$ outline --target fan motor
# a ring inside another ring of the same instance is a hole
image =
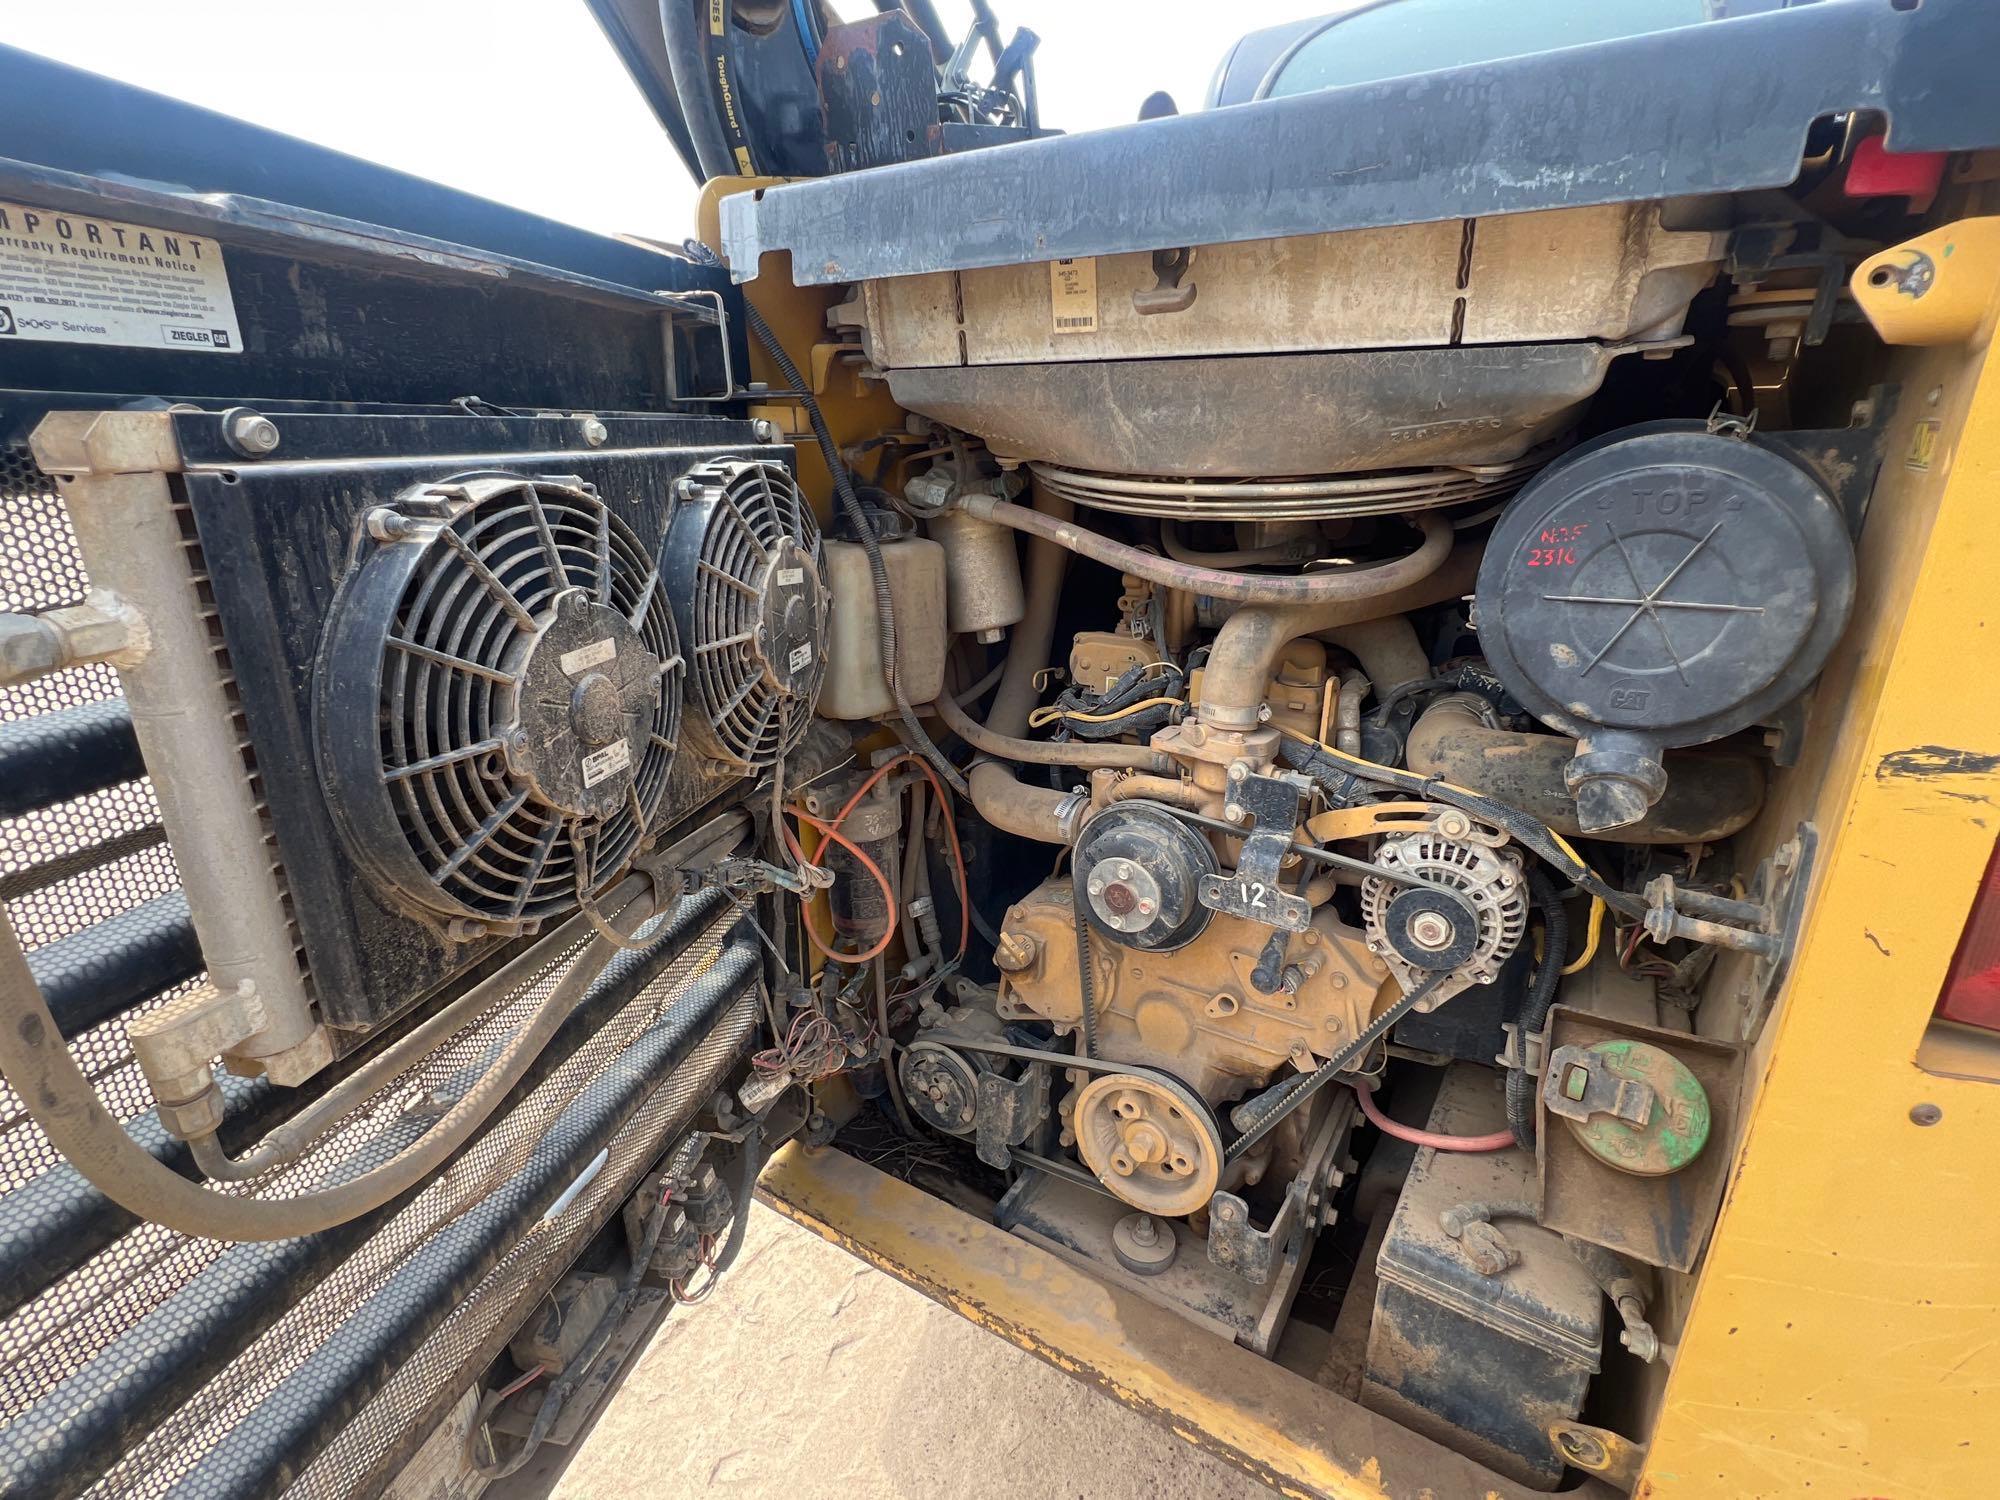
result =
[[[826,668],[823,650],[828,604],[823,578],[824,559],[817,522],[791,474],[774,462],[730,458],[704,463],[679,480],[680,506],[668,532],[663,569],[682,639],[690,644],[692,698],[698,710],[689,737],[709,760],[739,773],[761,770],[795,747],[808,728]]]
[[[588,487],[512,474],[483,474],[424,487],[367,514],[360,558],[343,583],[318,663],[315,733],[329,803],[356,858],[402,904],[499,931],[524,929],[597,893],[623,873],[646,837],[665,790],[680,726],[683,662],[659,575],[638,536]]]

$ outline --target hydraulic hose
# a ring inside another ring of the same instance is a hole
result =
[[[947,695],[928,706],[954,733],[977,750],[1018,763],[1096,768],[1106,767],[1161,772],[1171,770],[1173,762],[1164,753],[1142,746],[1102,742],[1060,742],[1040,741],[1002,734],[975,721]]]
[[[10,1019],[0,1030],[0,1069],[61,1156],[105,1195],[138,1216],[190,1236],[236,1240],[278,1240],[316,1233],[376,1208],[431,1175],[497,1107],[617,951],[611,942],[596,938],[577,957],[540,1007],[511,1038],[490,1067],[424,1135],[393,1159],[335,1187],[278,1201],[220,1194],[181,1177],[138,1145],[106,1108],[70,1053],[27,966],[11,923],[0,913],[0,1008]],[[649,878],[633,877],[614,890],[601,905],[628,933],[649,917],[655,907]],[[532,950],[546,960],[563,950],[546,939]]]
[[[659,11],[674,90],[704,180],[736,175],[737,168],[718,119],[709,86],[705,52],[696,12],[698,0],[660,0]]]
[[[584,918],[574,918],[546,945],[535,946],[428,1018],[422,1025],[268,1133],[256,1147],[239,1158],[230,1156],[213,1133],[189,1140],[190,1152],[205,1175],[216,1181],[249,1181],[291,1162],[411,1064],[465,1026],[546,964],[548,952],[557,952],[583,935]]]
[[[1568,917],[1560,895],[1538,868],[1529,873],[1530,894],[1544,921],[1543,949],[1516,1022],[1515,1046],[1524,1050],[1529,1037],[1539,1034],[1545,1027],[1565,965],[1568,936]],[[1514,1142],[1526,1151],[1536,1150],[1535,1115],[1536,1076],[1521,1065],[1508,1069],[1505,1086],[1506,1119]]]
[[[1418,581],[1439,569],[1450,550],[1454,534],[1448,522],[1432,514],[1419,515],[1414,522],[1424,534],[1418,549],[1392,561],[1337,571],[1294,575],[1260,575],[1183,563],[1115,540],[1056,517],[991,496],[969,494],[955,503],[965,512],[1053,542],[1073,552],[1167,588],[1248,604],[1327,604],[1372,598]]]
[[[878,535],[851,482],[846,468],[816,399],[791,358],[757,309],[746,300],[744,305],[751,328],[790,388],[798,392],[844,513],[868,560],[875,596],[877,624],[885,682],[890,689],[906,739],[959,795],[968,795],[967,784],[924,729],[904,691],[897,668],[896,631],[892,593]]]

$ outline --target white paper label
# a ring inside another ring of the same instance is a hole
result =
[[[788,659],[788,671],[794,675],[813,660],[813,646],[811,642],[802,642],[791,650]]]
[[[586,756],[582,762],[583,783],[585,788],[593,787],[611,776],[627,769],[630,764],[629,742],[622,738]]]
[[[1051,261],[1049,268],[1051,299],[1052,331],[1057,335],[1095,332],[1098,326],[1097,276],[1095,258],[1086,258]]]
[[[0,201],[0,342],[6,338],[234,354],[241,352],[241,338],[220,245],[210,237]]]
[[[612,638],[605,638],[562,654],[558,660],[559,666],[565,675],[573,676],[581,672],[614,660],[616,649]]]
[[[796,586],[802,583],[804,577],[803,568],[795,568],[778,569],[775,574],[776,585],[780,587],[789,587]]]

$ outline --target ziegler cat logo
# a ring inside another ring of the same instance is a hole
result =
[[[10,307],[0,304],[0,335],[13,335],[17,333],[16,323]]]

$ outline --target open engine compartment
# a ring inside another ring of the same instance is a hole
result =
[[[1017,73],[977,95],[939,94],[904,11],[833,29],[801,75],[801,7],[716,45],[822,100],[823,125],[709,183],[699,237],[676,249],[597,239],[167,104],[138,144],[33,134],[0,167],[1,229],[170,235],[227,259],[230,327],[154,350],[31,338],[7,346],[2,617],[0,1026],[0,1488],[34,1494],[373,1494],[429,1434],[481,1483],[576,1435],[650,1315],[699,1298],[733,1259],[757,1176],[785,1210],[1288,1485],[1370,1472],[1389,1494],[1629,1491],[1673,1412],[1698,1290],[1753,1318],[1754,1272],[1708,1281],[1805,961],[1825,1019],[1832,910],[1887,960],[1839,847],[1854,788],[1992,772],[1881,710],[1952,475],[1961,476],[2000,258],[1992,94],[1950,67],[1995,25],[1973,6],[1836,3],[1055,137]],[[1957,1083],[2000,1078],[1979,996],[1929,989],[1894,1064]],[[856,80],[920,70],[937,130],[906,135]],[[146,143],[191,133],[236,144],[189,190]],[[1837,1153],[1753,1170],[1836,1200]],[[103,95],[96,119],[136,107],[115,87],[2,54],[0,65]],[[1945,1107],[1896,1095],[1895,1125],[1927,1132]],[[1943,967],[1970,896],[1937,909]],[[1848,1331],[1830,1295],[1797,1315]]]

